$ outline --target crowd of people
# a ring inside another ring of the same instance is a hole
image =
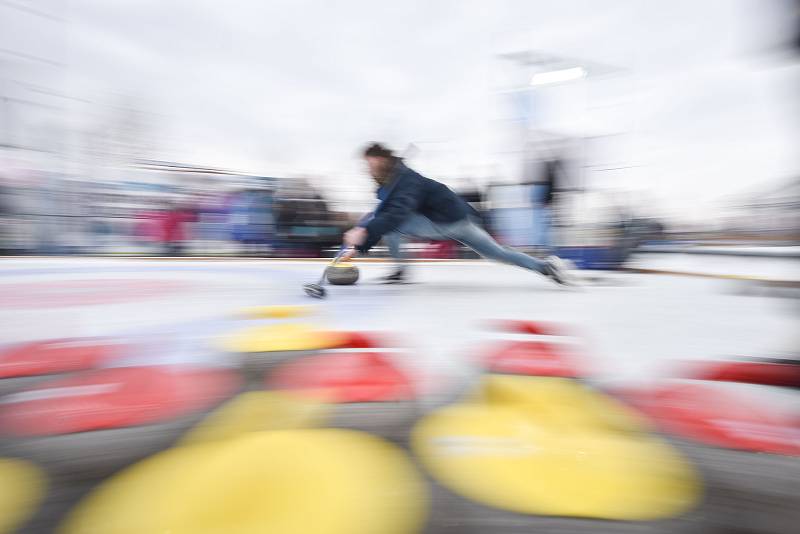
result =
[[[245,187],[222,191],[186,188],[146,188],[123,184],[93,183],[51,178],[44,180],[30,180],[23,184],[0,182],[0,252],[8,255],[90,254],[156,254],[171,255],[225,253],[288,256],[315,256],[336,244],[349,221],[347,214],[331,210],[322,195],[307,183],[294,180],[268,187]]]
[[[341,206],[327,199],[322,191],[303,179],[261,179],[222,189],[209,184],[231,183],[229,179],[207,178],[204,182],[175,186],[160,182],[90,181],[38,172],[30,174],[25,181],[6,180],[0,172],[0,253],[8,255],[92,254],[195,255],[244,255],[286,257],[317,257],[329,255],[339,247],[344,231],[353,226],[363,214],[343,211]],[[478,223],[502,244],[514,246],[543,257],[559,244],[553,230],[557,214],[559,162],[553,161],[539,167],[545,170],[519,184],[492,184],[485,189],[467,179],[455,190],[472,208]],[[410,253],[419,257],[443,259],[477,257],[475,253],[451,240],[412,240]],[[371,253],[380,255],[389,252],[382,245]],[[513,196],[513,206],[506,203]]]

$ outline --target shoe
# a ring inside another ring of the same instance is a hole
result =
[[[557,256],[549,256],[544,260],[545,266],[545,270],[543,274],[552,280],[557,284],[563,286],[574,286],[575,282],[571,277],[567,270],[568,266],[566,262]]]
[[[404,268],[399,268],[398,270],[391,274],[387,276],[380,278],[379,281],[384,284],[401,284],[406,282],[407,278],[406,272]]]

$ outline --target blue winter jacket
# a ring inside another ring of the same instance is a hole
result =
[[[362,252],[366,252],[378,243],[383,235],[399,228],[405,220],[414,214],[421,214],[436,223],[447,223],[459,221],[467,217],[472,211],[471,207],[455,193],[443,184],[423,176],[408,167],[398,159],[392,172],[392,177],[389,183],[378,189],[377,196],[381,201],[370,217],[366,218],[359,224],[367,230],[368,236],[364,244],[357,248]]]

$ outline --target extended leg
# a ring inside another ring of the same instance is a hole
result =
[[[411,237],[429,240],[440,240],[448,238],[434,223],[427,218],[419,214],[415,214],[404,222],[398,229],[384,236],[383,238],[389,250],[390,255],[400,262],[406,261],[407,257],[402,250],[402,244],[405,237]]]
[[[499,244],[482,228],[468,219],[449,224],[438,226],[447,237],[460,242],[486,258],[508,264],[514,265],[543,274],[547,273],[546,263],[523,253]]]

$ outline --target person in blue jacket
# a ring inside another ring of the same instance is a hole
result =
[[[388,283],[402,283],[407,278],[401,244],[404,236],[428,240],[455,240],[470,248],[483,257],[524,268],[541,274],[561,285],[568,285],[569,281],[564,262],[553,255],[543,261],[499,244],[479,225],[471,207],[462,199],[443,184],[423,176],[406,166],[402,160],[381,144],[375,143],[367,147],[363,154],[369,168],[369,173],[378,185],[377,196],[380,201],[378,207],[370,214],[364,217],[359,224],[344,234],[344,246],[353,248],[343,255],[343,261],[347,261],[357,252],[366,253],[383,238],[391,254],[400,264],[398,270],[383,280]]]

